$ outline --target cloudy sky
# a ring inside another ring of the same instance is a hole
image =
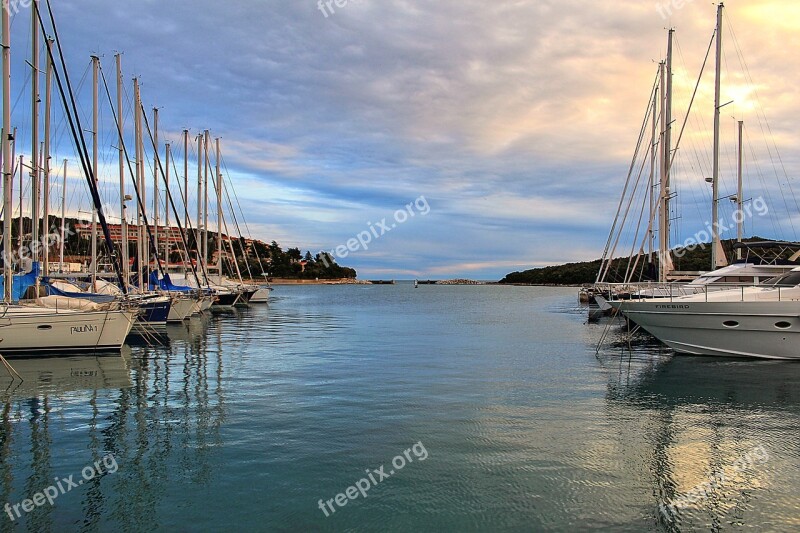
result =
[[[683,2],[570,0],[493,1],[461,0],[350,0],[321,9],[316,0],[155,1],[59,0],[53,6],[73,82],[78,85],[85,129],[91,124],[89,55],[99,54],[108,80],[114,82],[114,53],[122,52],[125,83],[139,76],[146,108],[160,108],[161,140],[180,145],[180,131],[209,129],[222,143],[225,172],[239,198],[252,236],[315,252],[332,249],[367,231],[374,240],[339,262],[357,268],[361,277],[498,279],[509,271],[598,257],[602,252],[637,140],[658,62],[665,55],[667,27],[676,28],[676,128],[680,127],[715,25],[715,5],[700,0]],[[773,0],[728,1],[722,102],[734,101],[723,109],[723,196],[735,192],[735,122],[746,121],[749,198],[766,195],[771,213],[747,220],[747,233],[795,240],[800,221],[793,193],[800,164],[796,147],[799,113],[794,97],[800,84],[797,27],[800,7],[793,2]],[[701,85],[676,162],[675,243],[696,233],[710,216],[708,185],[714,80],[708,74]],[[24,140],[29,135],[29,16],[23,8],[12,19],[14,120]],[[108,110],[102,111],[103,181],[116,181],[115,140]],[[56,142],[57,157],[71,157],[66,138]],[[406,221],[394,214],[416,200]],[[71,194],[70,209],[80,209],[81,195]],[[128,86],[126,119],[130,125],[130,91]]]

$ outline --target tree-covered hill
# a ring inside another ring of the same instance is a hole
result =
[[[500,282],[504,284],[567,285],[577,285],[595,282],[602,261],[598,259],[593,261],[570,263],[562,265],[531,269],[521,272],[513,272],[504,277]],[[684,248],[680,247],[673,250],[673,259],[675,271],[707,271],[711,269],[711,248],[709,244],[691,248]],[[635,257],[633,261],[626,258],[613,259],[606,282],[622,282],[629,266],[635,264]],[[633,281],[652,279],[648,274],[648,257],[644,255],[640,258]],[[724,240],[722,244],[728,258],[734,257],[733,245],[735,240]],[[754,237],[745,241],[754,242],[767,240],[759,237]],[[658,266],[656,258],[654,264],[656,271]]]

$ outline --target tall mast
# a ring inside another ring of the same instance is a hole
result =
[[[183,176],[184,180],[183,199],[185,213],[184,222],[184,227],[188,232],[189,224],[188,188],[188,130],[184,128],[183,133],[184,155],[184,172]]]
[[[665,140],[666,122],[666,114],[665,109],[667,96],[665,91],[663,96],[660,100],[661,116],[661,127],[659,148],[660,164],[659,209],[659,239],[658,254],[659,262],[658,281],[662,282],[666,281],[666,258],[668,246],[669,234],[668,206],[666,199],[669,193],[667,188],[666,181],[667,172],[666,167],[668,156],[665,156],[666,148]],[[660,87],[666,87],[666,76],[665,61],[659,63],[660,75]]]
[[[743,150],[743,121],[739,120],[738,123],[738,170],[737,207],[737,242],[741,243],[743,239],[743,226],[744,222],[743,211]],[[737,259],[742,260],[742,252],[741,248],[737,248]]]
[[[98,108],[99,100],[98,96],[99,78],[99,56],[91,55],[93,74],[93,88],[92,145],[93,149],[92,156],[92,165],[95,184],[97,187],[98,181],[98,165],[99,157],[98,146],[99,112]],[[91,287],[92,292],[96,292],[97,269],[97,210],[93,207],[92,211],[91,242],[91,252],[92,256],[91,263]]]
[[[665,190],[666,194],[665,201],[666,246],[665,251],[669,251],[670,245],[669,233],[670,227],[669,209],[671,186],[672,146],[671,139],[672,125],[673,87],[673,53],[674,29],[670,29],[668,33],[668,47],[665,67],[666,73],[665,108],[664,152],[665,160]]]
[[[669,273],[673,268],[670,253],[670,210],[671,188],[671,144],[673,79],[672,66],[674,29],[670,29],[668,33],[668,44],[666,61],[661,63],[661,87],[665,89],[661,102],[662,108],[662,127],[660,156],[661,160],[661,174],[659,204],[659,281],[665,282]]]
[[[726,260],[720,244],[718,207],[719,199],[719,163],[720,141],[720,109],[722,42],[722,18],[724,6],[722,2],[718,5],[717,16],[716,45],[716,66],[715,91],[713,168],[712,183],[712,270],[725,265]]]
[[[127,284],[130,278],[129,271],[130,267],[129,262],[129,252],[127,218],[125,200],[125,171],[124,167],[123,110],[123,83],[121,61],[121,54],[115,54],[117,85],[117,118],[118,140],[118,158],[120,205],[121,229],[121,243],[122,275],[124,282]]]
[[[170,143],[165,143],[165,182],[165,223],[164,238],[164,257],[165,263],[168,268],[169,262],[170,238],[171,234],[170,221],[170,171],[171,149]]]
[[[63,273],[64,271],[64,255],[66,232],[66,192],[67,170],[67,161],[66,157],[63,161],[62,195],[61,212],[61,232],[59,258],[59,271]]]
[[[648,234],[647,238],[648,244],[648,266],[649,264],[648,276],[652,276],[654,259],[653,257],[654,243],[655,196],[656,159],[656,153],[658,142],[657,122],[658,118],[657,114],[658,108],[659,92],[659,88],[655,87],[653,96],[651,113],[652,117],[651,140],[651,163],[649,182],[649,215]]]
[[[143,184],[143,167],[142,128],[141,105],[139,82],[138,78],[134,78],[135,134],[136,156],[136,186],[138,195],[143,196],[142,192]],[[143,243],[145,232],[142,227],[142,210],[144,199],[142,198],[142,205],[137,205],[137,278],[139,285],[139,292],[144,294],[143,270],[144,272]]]
[[[153,200],[154,230],[153,238],[156,257],[156,261],[158,261],[159,238],[158,234],[159,216],[159,162],[158,125],[158,109],[154,107],[153,110],[154,125],[153,130],[153,144],[154,148],[153,169]]]
[[[218,283],[222,285],[222,229],[222,215],[223,211],[222,206],[222,186],[220,166],[220,138],[215,138],[216,158],[216,184],[218,221],[217,256],[218,278]]]
[[[197,252],[197,256],[198,264],[202,261],[204,256],[202,246],[202,236],[201,231],[202,227],[202,196],[203,192],[202,181],[202,171],[203,167],[202,162],[202,154],[203,138],[202,134],[198,134],[198,147],[197,154],[198,158],[197,167],[197,212],[196,237],[195,241]]]
[[[24,161],[24,155],[20,154],[18,167],[19,171],[19,211],[20,215],[19,224],[19,234],[18,241],[21,248],[23,244],[24,227],[24,208],[23,204],[24,196],[23,192],[24,190],[24,179],[23,175],[25,166]]]
[[[2,128],[3,136],[2,140],[3,170],[3,200],[4,204],[3,231],[3,265],[4,287],[4,303],[10,303],[12,299],[12,283],[13,275],[11,261],[11,225],[12,203],[12,159],[10,147],[11,136],[10,71],[10,16],[9,12],[10,6],[8,2],[2,2],[2,57],[2,74],[3,124]]]
[[[203,187],[204,191],[203,204],[204,204],[203,209],[204,216],[203,225],[204,229],[203,236],[203,254],[204,264],[208,265],[208,181],[208,169],[210,164],[209,157],[209,149],[210,135],[208,130],[204,130],[204,140],[203,144],[204,150],[204,183]]]
[[[44,247],[43,268],[43,272],[46,277],[49,273],[49,253],[50,203],[50,189],[51,159],[50,147],[51,127],[52,83],[53,64],[51,58],[51,54],[47,53],[46,70],[44,136],[44,149],[43,214],[42,237],[41,243]],[[52,46],[52,39],[46,39],[46,45],[49,50]]]
[[[40,176],[39,161],[39,127],[40,91],[39,84],[40,80],[39,45],[39,29],[36,14],[39,2],[36,0],[31,10],[31,21],[32,25],[31,32],[31,67],[32,71],[31,96],[31,155],[31,213],[32,225],[31,238],[32,258],[34,262],[38,260],[38,248],[32,243],[38,238],[39,216],[40,212],[39,199],[40,194],[39,187]]]

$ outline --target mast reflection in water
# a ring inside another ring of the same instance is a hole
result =
[[[220,443],[219,428],[224,419],[224,397],[221,384],[222,368],[219,328],[209,327],[210,318],[196,318],[180,326],[169,326],[165,336],[133,339],[134,346],[125,346],[122,355],[16,360],[12,363],[25,382],[0,381],[4,390],[0,447],[1,471],[0,503],[19,503],[70,475],[83,486],[60,495],[52,506],[46,502],[12,521],[3,513],[1,531],[13,531],[15,526],[40,531],[60,529],[68,525],[89,530],[101,529],[150,530],[164,526],[157,521],[162,500],[175,473],[195,484],[211,479],[210,456]],[[111,453],[120,467],[118,471],[82,481],[81,470]]]

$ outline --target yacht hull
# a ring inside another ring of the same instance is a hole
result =
[[[172,303],[167,320],[170,323],[176,323],[181,322],[190,316],[194,311],[196,307],[196,300],[192,297],[183,297],[179,298],[173,298]]]
[[[800,359],[800,301],[779,301],[775,302],[624,302],[619,306],[624,315],[665,344],[680,353],[709,356],[793,360]]]
[[[149,301],[145,300],[140,303],[140,314],[137,320],[138,324],[151,327],[162,327],[166,325],[168,316],[171,312],[170,300],[161,299]]]
[[[268,304],[269,300],[271,289],[264,287],[257,289],[254,294],[249,301],[249,303],[254,304],[259,303]]]
[[[206,311],[210,309],[212,307],[215,297],[213,296],[204,296],[200,303],[200,312]]]
[[[76,353],[119,351],[131,329],[135,319],[135,312],[120,310],[108,311],[69,311],[46,309],[33,309],[15,306],[0,312],[0,352],[6,357],[24,357],[47,356]]]
[[[215,295],[215,299],[212,305],[212,308],[221,308],[232,307],[236,304],[239,299],[240,295],[239,293],[231,292],[225,293],[217,292]]]
[[[254,289],[244,289],[240,291],[240,296],[235,305],[237,307],[246,307],[249,305],[252,298],[258,290]]]

